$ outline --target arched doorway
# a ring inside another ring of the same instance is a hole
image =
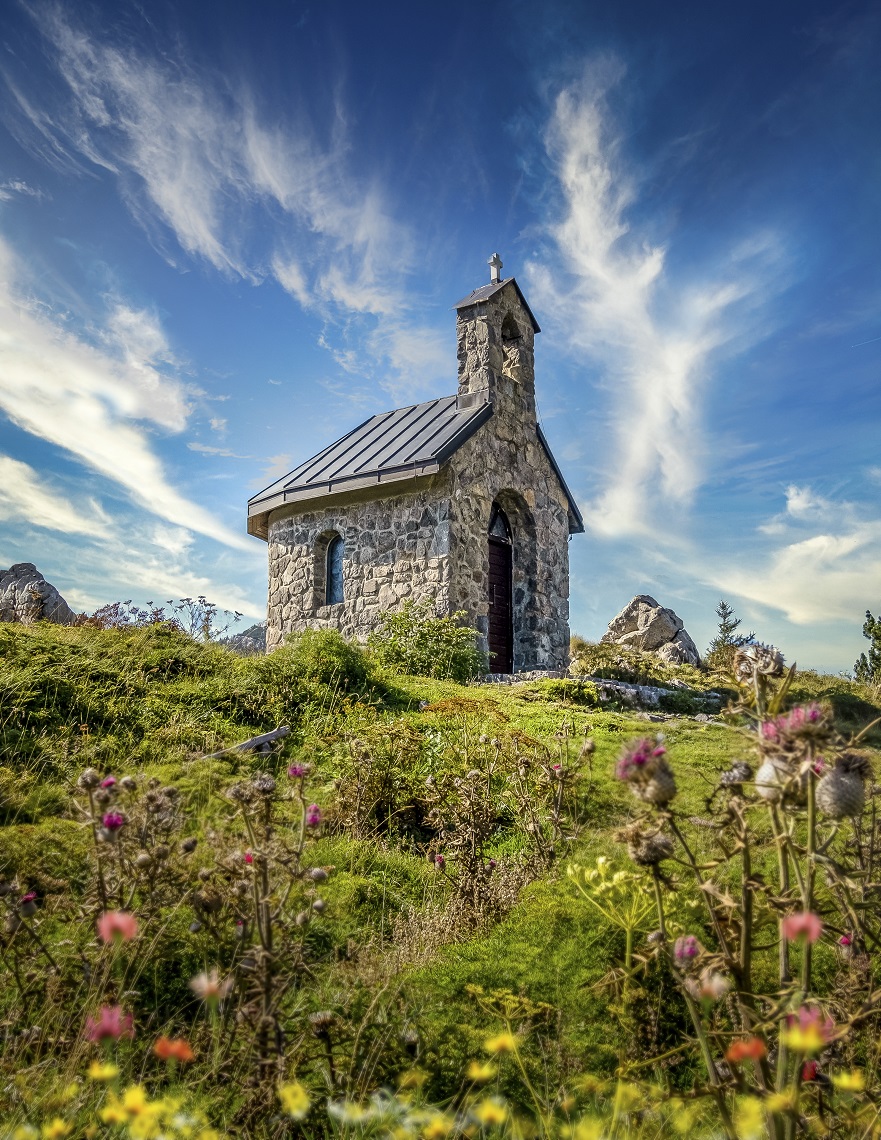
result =
[[[511,528],[504,511],[494,502],[491,514],[488,535],[488,587],[489,591],[488,608],[488,645],[490,657],[489,666],[493,673],[509,673],[513,671],[513,607],[512,584],[513,549]]]

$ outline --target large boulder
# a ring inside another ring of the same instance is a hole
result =
[[[608,631],[601,637],[601,642],[617,644],[638,650],[652,652],[665,661],[672,664],[699,664],[700,656],[695,644],[684,628],[684,623],[675,612],[662,606],[650,595],[638,595],[609,623]]]
[[[76,615],[56,588],[46,581],[33,564],[21,562],[0,573],[0,621],[27,624],[42,620],[63,624],[70,624]]]

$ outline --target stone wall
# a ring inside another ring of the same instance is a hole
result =
[[[438,478],[414,480],[417,490],[378,497],[379,491],[335,495],[319,504],[310,499],[300,510],[288,506],[272,514],[269,526],[269,590],[267,649],[274,649],[287,634],[310,628],[334,628],[347,638],[364,640],[381,612],[398,608],[404,600],[432,599],[439,613],[449,613],[449,505],[446,474]],[[324,604],[327,541],[336,533],[345,540],[343,602],[328,606]]]

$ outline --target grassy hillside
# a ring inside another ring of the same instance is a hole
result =
[[[651,818],[689,833],[692,853],[720,893],[740,897],[742,878],[717,782],[734,761],[754,758],[755,737],[742,718],[723,723],[681,715],[650,724],[643,713],[599,710],[589,687],[552,683],[480,688],[381,673],[360,651],[329,635],[311,635],[264,658],[241,658],[163,626],[124,630],[0,626],[0,875],[7,911],[2,945],[0,1097],[3,1117],[13,1122],[71,1121],[70,1129],[161,1128],[161,1110],[148,1128],[141,1113],[120,1108],[117,1122],[99,1117],[136,1086],[157,1105],[172,1092],[219,1129],[248,1136],[357,1130],[395,1136],[388,1111],[363,1108],[377,1089],[396,1090],[401,1137],[492,1129],[493,1112],[525,1114],[555,1135],[583,1112],[613,1111],[617,1128],[659,1136],[685,1111],[691,1129],[713,1112],[699,1060],[680,1045],[690,1032],[689,1006],[651,935],[659,921],[649,904],[625,930],[609,889],[590,902],[565,870],[606,858],[639,903],[664,890],[671,932],[696,930],[708,948],[716,936],[682,854],[661,876],[631,860],[617,831],[647,814],[613,770],[625,743],[661,731],[678,787],[674,810]],[[798,674],[790,698],[828,701],[842,739],[880,713],[869,691],[837,678]],[[774,901],[757,897],[756,987],[773,988],[776,957]],[[755,817],[751,845],[756,880],[775,873],[779,844],[759,799],[745,791]],[[654,1081],[663,1107],[641,1116],[613,1080],[624,1071]],[[816,946],[813,970],[823,994],[840,988],[834,939]],[[284,723],[292,731],[267,754],[221,750]],[[107,913],[136,916],[138,933],[102,940],[95,925]],[[90,1042],[102,1009],[119,1007],[124,1021],[101,1043]],[[184,1063],[156,1055],[156,1039],[185,1040],[195,1059]],[[313,1102],[308,1117],[280,1109],[279,1086]],[[874,1076],[878,1061],[861,1037],[846,1058]],[[225,995],[195,992],[191,980],[215,970]],[[104,1056],[120,1073],[88,1080],[86,1070]],[[724,1003],[710,1016],[713,1034],[730,1035]],[[802,816],[791,815],[793,852],[804,841]],[[486,1048],[509,1030],[516,1044]]]

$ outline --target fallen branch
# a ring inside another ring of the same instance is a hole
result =
[[[272,743],[289,735],[291,730],[289,726],[283,725],[271,731],[257,736],[238,744],[229,746],[215,753],[202,756],[203,759],[219,758],[230,752],[242,752],[255,750],[267,751]]]

